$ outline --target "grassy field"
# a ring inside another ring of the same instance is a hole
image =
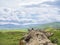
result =
[[[49,28],[45,30],[53,33],[55,34],[51,37],[50,38],[51,41],[55,39],[59,40],[58,41],[58,43],[56,44],[60,45],[60,28],[59,30],[51,28]]]
[[[18,45],[19,43],[20,38],[24,37],[22,36],[28,31],[24,30],[13,30],[15,31],[10,30],[2,31],[0,29],[0,45]]]
[[[25,30],[17,30],[11,31],[13,30],[5,30],[7,31],[2,30],[4,31],[0,30],[0,45],[18,45],[19,43],[19,41],[27,31]],[[59,39],[58,40],[58,45],[60,45],[60,30],[56,30],[51,28],[47,28],[46,31],[49,31],[54,33],[55,35],[49,38],[52,40],[55,38]]]

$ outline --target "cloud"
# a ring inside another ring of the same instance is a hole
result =
[[[14,25],[18,24],[17,25],[19,24],[22,25],[35,24],[40,24],[52,22],[56,21],[56,20],[60,21],[60,20],[58,20],[59,18],[57,17],[60,17],[60,15],[56,15],[58,14],[58,9],[53,7],[42,5],[41,7],[35,8],[30,8],[23,6],[26,8],[23,8],[23,9],[19,11],[18,9],[18,11],[14,10],[9,13],[4,13],[4,10],[2,15],[0,19],[1,20],[5,21],[4,20],[6,21],[7,20],[18,22],[17,23],[13,23],[15,22],[11,23],[10,21],[10,24],[16,24]],[[7,24],[9,23],[4,23]],[[44,8],[44,6],[45,6],[45,7]]]
[[[46,4],[59,8],[60,8],[60,0],[57,0],[53,1],[49,1],[43,3]]]
[[[20,7],[24,5],[30,5],[42,3],[48,1],[55,1],[53,0],[0,0],[0,7],[5,7],[16,8]]]
[[[25,1],[22,1],[20,0],[20,1],[19,0],[15,0],[15,1],[20,2],[21,1],[21,3],[17,3],[15,2],[12,4],[12,6],[9,3],[12,3],[13,2],[12,0],[11,1],[10,0],[8,1],[7,2],[9,2],[8,4],[7,7],[5,7],[3,8],[3,6],[0,7],[0,25],[5,25],[5,24],[12,24],[12,25],[31,25],[31,24],[44,24],[44,23],[56,22],[56,21],[59,21],[60,22],[59,8],[56,8],[57,7],[51,6],[52,5],[46,4],[42,2],[47,2],[48,1],[48,2],[51,1],[51,2],[54,2],[55,0],[39,0],[37,1],[37,0],[30,0],[29,2],[28,0]],[[18,7],[18,8],[14,8],[16,6],[16,7]],[[6,3],[6,1],[4,1]],[[5,6],[7,5],[5,4]],[[15,6],[13,6],[14,4]],[[20,6],[19,8],[18,6]],[[17,6],[17,5],[19,5]],[[3,2],[3,1],[2,1]],[[9,1],[10,1],[10,2]],[[12,1],[12,2],[11,2]],[[15,4],[16,4],[16,5]],[[10,5],[10,6],[9,6]],[[9,7],[9,8],[8,8]],[[13,7],[13,8],[12,8]]]
[[[21,25],[19,23],[9,22],[0,22],[0,25],[12,24],[13,25]]]

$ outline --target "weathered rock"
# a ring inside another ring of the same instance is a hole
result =
[[[33,29],[29,30],[29,33],[25,35],[21,42],[25,43],[25,45],[58,45],[53,43],[49,40],[48,36],[49,37],[53,35],[53,33],[43,31],[35,30],[32,28]],[[21,44],[20,43],[20,45],[21,45]],[[23,45],[23,44],[22,43],[22,45]]]

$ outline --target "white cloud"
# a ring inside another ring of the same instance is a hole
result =
[[[31,0],[29,1],[28,1],[24,3],[20,3],[19,6],[29,5],[36,4],[38,4],[46,1],[48,0],[37,0],[39,1],[35,0]]]
[[[6,9],[4,10],[0,8],[1,9],[0,12],[0,20],[5,21],[16,21],[18,23],[12,22],[0,22],[1,26],[3,24],[7,24],[20,25],[24,25],[37,24],[47,23],[56,21],[60,21],[60,15],[58,15],[58,10],[60,9],[53,7],[52,7],[49,5],[45,4],[40,4],[40,3],[44,2],[47,1],[55,1],[53,0],[37,0],[39,1],[35,0],[32,0],[28,1],[29,0],[25,1],[22,3],[22,2],[18,4],[20,7],[21,5],[21,7],[17,9],[16,7],[16,9],[8,8],[8,10]],[[32,8],[34,7],[28,7],[30,8],[24,6],[29,5],[29,6],[32,5],[33,6],[33,4],[37,5],[36,4],[38,5],[39,4],[41,5],[38,6],[40,7],[36,7]],[[18,0],[16,0],[16,1],[17,1]]]
[[[48,1],[55,1],[53,0],[1,0],[0,3],[0,7],[5,7],[16,8],[20,7],[24,5],[29,5],[42,3]]]
[[[21,25],[19,23],[9,22],[0,22],[0,25],[8,24],[19,25]]]

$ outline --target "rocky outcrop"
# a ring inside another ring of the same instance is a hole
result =
[[[49,39],[49,37],[53,35],[53,33],[40,30],[35,30],[32,28],[33,29],[29,29],[28,35],[27,33],[22,39],[21,38],[20,45],[56,45],[58,44],[52,43]],[[23,44],[24,42],[26,44]],[[22,41],[23,43],[21,43]]]

